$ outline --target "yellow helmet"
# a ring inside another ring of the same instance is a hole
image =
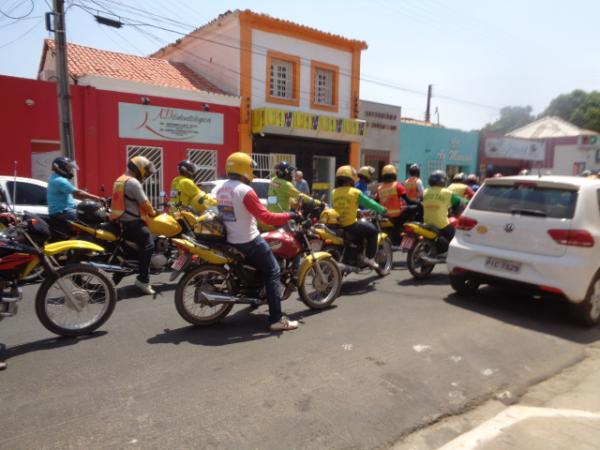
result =
[[[362,166],[358,171],[358,175],[360,175],[364,177],[369,181],[371,181],[374,174],[375,174],[375,170],[376,169],[371,166]]]
[[[254,175],[253,171],[256,167],[256,164],[249,154],[241,152],[235,152],[228,157],[226,161],[226,171],[227,175],[236,175],[240,176],[244,178],[249,182],[253,181]]]
[[[321,213],[320,215],[319,222],[328,225],[338,225],[339,223],[339,214],[335,209],[331,208],[325,208]]]
[[[336,172],[336,178],[339,177],[348,178],[355,182],[358,180],[357,172],[356,171],[352,166],[348,165],[344,165],[339,167]]]
[[[391,164],[386,164],[382,169],[382,176],[388,175],[392,175],[397,176],[397,170],[395,166]]]
[[[143,181],[152,175],[155,171],[155,167],[153,163],[147,158],[143,156],[135,156],[128,160],[127,168],[132,171],[135,175],[138,180]]]

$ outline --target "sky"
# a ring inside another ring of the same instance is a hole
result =
[[[597,32],[600,15],[600,3],[596,0],[502,0],[305,0],[301,2],[260,0],[244,1],[170,0],[67,0],[67,38],[69,42],[110,50],[146,56],[166,44],[175,40],[181,35],[143,26],[115,29],[97,24],[89,13],[90,9],[115,11],[130,21],[148,22],[148,14],[152,14],[153,22],[184,33],[209,21],[228,10],[249,9],[347,37],[366,41],[369,48],[362,53],[360,91],[362,99],[402,106],[402,116],[423,119],[428,85],[433,84],[432,112],[437,110],[441,125],[468,130],[477,129],[498,118],[500,108],[509,105],[532,106],[535,114],[541,113],[553,98],[576,89],[595,90],[600,88],[600,55]],[[44,38],[53,37],[45,30],[44,13],[50,10],[51,0],[0,0],[0,74],[36,78]],[[146,10],[146,17],[141,17],[133,8]]]

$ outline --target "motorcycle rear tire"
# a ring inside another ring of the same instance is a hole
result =
[[[389,275],[391,271],[393,263],[393,253],[391,240],[389,238],[385,238],[380,244],[375,257],[377,263],[379,267],[376,271],[379,277],[383,277]]]
[[[221,266],[211,265],[206,264],[196,267],[185,274],[180,280],[177,285],[175,295],[175,304],[177,311],[182,318],[193,325],[198,326],[208,326],[219,322],[228,315],[234,304],[216,304],[223,307],[215,314],[206,318],[195,315],[186,307],[184,295],[185,288],[192,279],[198,276],[205,272],[221,273],[226,279],[228,292],[224,294],[233,295],[233,287],[231,281],[227,278],[227,270]]]
[[[428,277],[434,269],[435,264],[429,264],[419,263],[418,259],[420,254],[423,254],[430,257],[434,257],[436,253],[435,243],[433,241],[426,239],[416,241],[407,254],[407,266],[412,276],[417,279],[423,279]]]

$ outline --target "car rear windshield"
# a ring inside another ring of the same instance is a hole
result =
[[[255,191],[257,195],[260,199],[265,199],[267,198],[268,194],[269,183],[261,182],[253,182],[252,181],[251,186]]]
[[[471,202],[469,209],[543,217],[571,219],[574,215],[577,198],[577,191],[561,188],[555,188],[541,187],[529,184],[515,184],[513,185],[484,185]]]

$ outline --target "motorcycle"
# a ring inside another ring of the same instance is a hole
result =
[[[343,229],[322,223],[316,223],[314,229],[315,233],[321,241],[321,249],[331,254],[339,264],[343,276],[353,273],[367,272],[373,269],[364,263],[366,246],[365,243]],[[377,245],[377,251],[374,259],[379,266],[375,271],[381,277],[388,275],[391,271],[393,262],[392,245],[387,233],[381,232],[380,222],[388,219],[380,215],[369,212],[363,212],[363,216],[360,220],[368,221],[374,224],[378,230]],[[313,243],[313,248],[319,248],[319,243]]]
[[[403,237],[403,233],[404,232],[400,231],[397,236],[394,236],[394,225],[391,219],[385,216],[381,218],[380,223],[381,230],[386,233],[389,237],[392,244],[392,251],[401,250],[401,241]],[[421,204],[417,205],[406,205],[404,208],[410,212],[407,215],[404,223],[421,220],[418,218],[422,216],[422,208]]]
[[[77,220],[68,222],[71,237],[75,235],[79,238],[102,245],[105,249],[103,253],[94,256],[93,261],[110,265],[110,270],[114,283],[118,284],[124,277],[138,272],[138,257],[139,249],[136,243],[124,238],[119,222],[108,222],[108,213],[105,207],[96,202],[88,201],[82,201],[76,208]],[[144,218],[147,225],[154,238],[154,249],[150,264],[150,273],[155,274],[168,270],[177,256],[176,249],[170,244],[170,239],[176,236],[180,236],[183,230],[181,224],[173,217],[164,212],[156,216]]]
[[[194,229],[194,237],[177,238],[172,241],[183,253],[174,264],[174,270],[185,273],[178,283],[175,294],[176,309],[183,319],[195,325],[210,325],[221,321],[231,310],[235,304],[261,305],[267,303],[266,291],[255,268],[244,263],[244,255],[224,240],[224,227],[215,213],[206,213],[204,219]],[[313,310],[321,310],[330,306],[339,294],[342,276],[336,263],[328,252],[315,252],[311,249],[310,242],[312,222],[307,219],[301,224],[291,222],[279,229],[263,233],[263,237],[270,246],[281,270],[281,300],[288,299],[296,289],[301,301]]]
[[[414,278],[422,279],[429,276],[436,264],[443,264],[446,262],[447,250],[449,243],[440,233],[439,229],[431,225],[419,222],[409,222],[404,225],[405,233],[401,243],[401,251],[408,252],[407,257],[407,265],[408,269]],[[457,221],[457,217],[449,217],[450,224],[455,228]]]
[[[36,315],[44,327],[53,333],[64,336],[78,336],[91,333],[105,323],[114,311],[117,295],[114,285],[100,269],[107,268],[88,264],[72,264],[62,267],[56,261],[55,256],[71,252],[103,252],[103,248],[95,244],[79,240],[61,241],[43,245],[37,243],[46,241],[50,234],[47,224],[40,218],[26,215],[22,221],[17,221],[15,217],[0,238],[0,320],[17,314],[19,301],[23,298],[20,286],[33,270],[40,266],[44,269],[44,280],[38,290],[35,300]]]

